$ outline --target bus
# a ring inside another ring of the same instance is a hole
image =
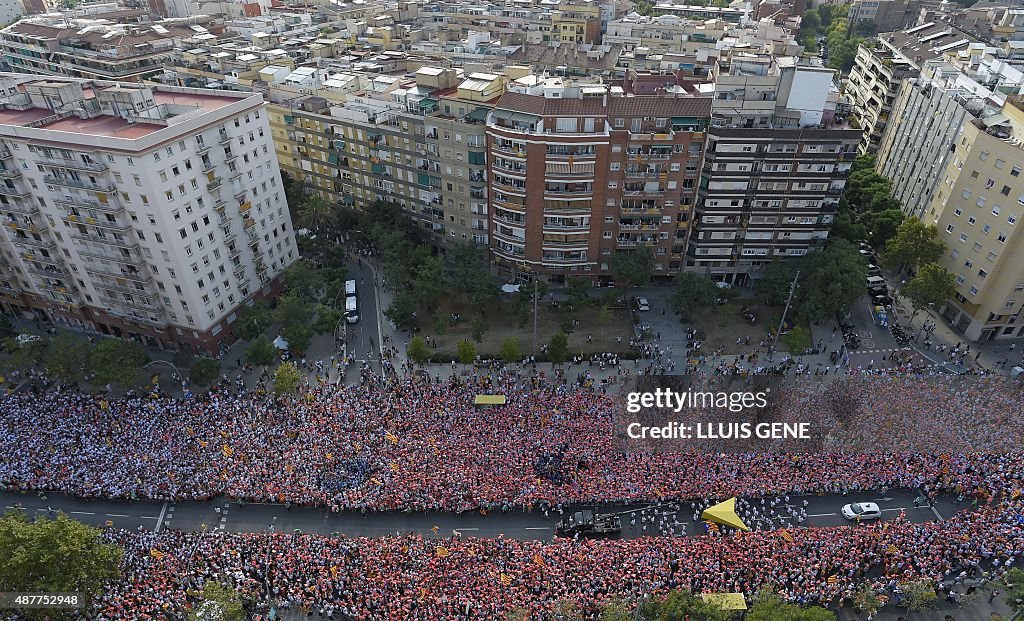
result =
[[[357,297],[353,295],[353,296],[346,297],[345,308],[345,317],[348,324],[356,324],[359,320],[359,315]]]

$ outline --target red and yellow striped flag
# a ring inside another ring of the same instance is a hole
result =
[[[794,538],[793,537],[787,530],[783,529],[781,530],[780,531],[780,536],[785,540],[788,542],[794,542]]]
[[[450,555],[450,551],[446,547],[442,546],[436,546],[436,553],[439,558],[445,558]]]

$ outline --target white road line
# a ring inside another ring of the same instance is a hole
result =
[[[119,514],[106,514],[106,516],[111,517],[117,517],[126,518],[130,517],[129,515]]]
[[[524,530],[550,530],[550,527],[525,527]]]
[[[904,507],[899,507],[897,508],[882,509],[881,511],[884,512],[901,511],[905,511]]]
[[[834,516],[838,514],[836,513],[826,513],[824,514],[810,514],[806,517],[815,517]]]
[[[145,519],[158,520],[161,519],[157,516],[140,516],[140,519]]]
[[[478,531],[481,529],[477,528],[456,528],[452,530],[465,531]]]
[[[70,514],[83,515],[95,515],[95,513],[91,512],[90,512],[71,511]]]
[[[157,519],[157,523],[154,528],[154,532],[160,532],[162,526],[164,522],[165,517],[168,511],[168,503],[164,502],[162,506],[160,514]],[[171,511],[173,511],[173,507],[171,507]]]

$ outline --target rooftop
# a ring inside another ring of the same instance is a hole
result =
[[[973,43],[978,43],[977,39],[946,23],[929,22],[906,30],[880,34],[879,40],[897,54],[901,55],[917,67],[921,66],[925,61],[941,56],[947,52],[963,48]]]

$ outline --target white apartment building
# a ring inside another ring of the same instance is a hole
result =
[[[136,84],[1,74],[0,82],[0,209],[0,303],[6,310],[135,340],[153,346],[212,352],[233,339],[231,325],[240,306],[277,293],[281,273],[298,255],[262,95],[170,87],[146,87]]]

